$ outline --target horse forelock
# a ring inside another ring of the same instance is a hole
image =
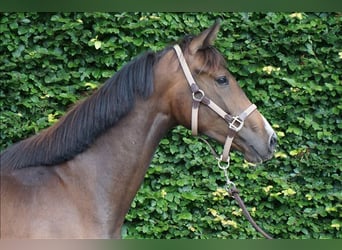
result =
[[[109,79],[92,95],[74,107],[54,125],[42,131],[38,134],[13,145],[1,153],[1,169],[16,169],[34,166],[48,166],[60,164],[71,159],[88,148],[95,140],[99,136],[115,124],[133,108],[137,97],[147,98],[153,93],[153,66],[158,58],[154,52],[146,52],[126,65]]]

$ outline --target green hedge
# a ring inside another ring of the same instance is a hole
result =
[[[341,238],[342,213],[341,194],[341,112],[342,20],[341,13],[128,13],[1,13],[0,65],[1,149],[31,135],[52,124],[76,101],[88,95],[130,59],[147,49],[158,50],[188,33],[196,34],[213,23],[218,16],[224,21],[216,45],[227,58],[230,71],[234,74],[249,97],[273,125],[279,137],[279,144],[275,159],[255,168],[245,163],[239,153],[233,153],[230,174],[241,190],[241,194],[256,221],[268,232],[278,238]],[[127,216],[123,232],[124,238],[256,238],[260,237],[241,215],[241,211],[222,189],[224,179],[207,147],[183,128],[177,127],[162,140],[140,190],[137,195]],[[213,142],[218,152],[222,148]]]

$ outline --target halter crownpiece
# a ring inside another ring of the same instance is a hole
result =
[[[221,156],[218,160],[223,161],[229,163],[229,154],[233,139],[237,132],[241,130],[244,124],[245,119],[254,111],[257,109],[255,104],[250,105],[247,109],[237,116],[232,116],[226,112],[205,95],[204,91],[200,89],[193,77],[180,47],[179,45],[174,45],[175,50],[179,61],[185,76],[192,92],[192,97],[193,101],[192,105],[191,126],[192,134],[197,136],[198,132],[198,116],[199,106],[201,103],[207,106],[211,109],[227,122],[229,131],[228,135],[226,139],[223,152]]]

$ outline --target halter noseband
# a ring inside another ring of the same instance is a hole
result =
[[[187,64],[181,49],[178,44],[173,46],[175,50],[179,61],[188,83],[190,86],[192,93],[192,97],[193,101],[192,105],[191,126],[193,136],[198,134],[198,114],[200,102],[206,105],[215,112],[228,123],[228,134],[225,143],[222,155],[220,157],[219,161],[223,161],[229,163],[229,154],[233,139],[237,132],[241,130],[244,124],[245,119],[257,108],[255,104],[250,105],[247,109],[237,116],[233,116],[227,113],[205,95],[204,91],[200,89],[193,77],[189,68]]]

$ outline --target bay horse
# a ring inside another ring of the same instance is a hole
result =
[[[1,153],[1,238],[120,238],[125,216],[140,186],[158,144],[168,131],[177,125],[182,125],[193,130],[194,134],[204,134],[224,144],[229,136],[231,126],[240,128],[231,141],[232,147],[242,152],[247,161],[258,163],[272,158],[276,142],[275,133],[267,121],[249,100],[227,69],[225,59],[213,45],[221,24],[217,20],[213,25],[196,36],[185,36],[178,45],[168,47],[159,52],[146,52],[129,62],[92,95],[76,105],[54,125],[29,138],[12,145]],[[230,114],[243,114],[236,117]]]

